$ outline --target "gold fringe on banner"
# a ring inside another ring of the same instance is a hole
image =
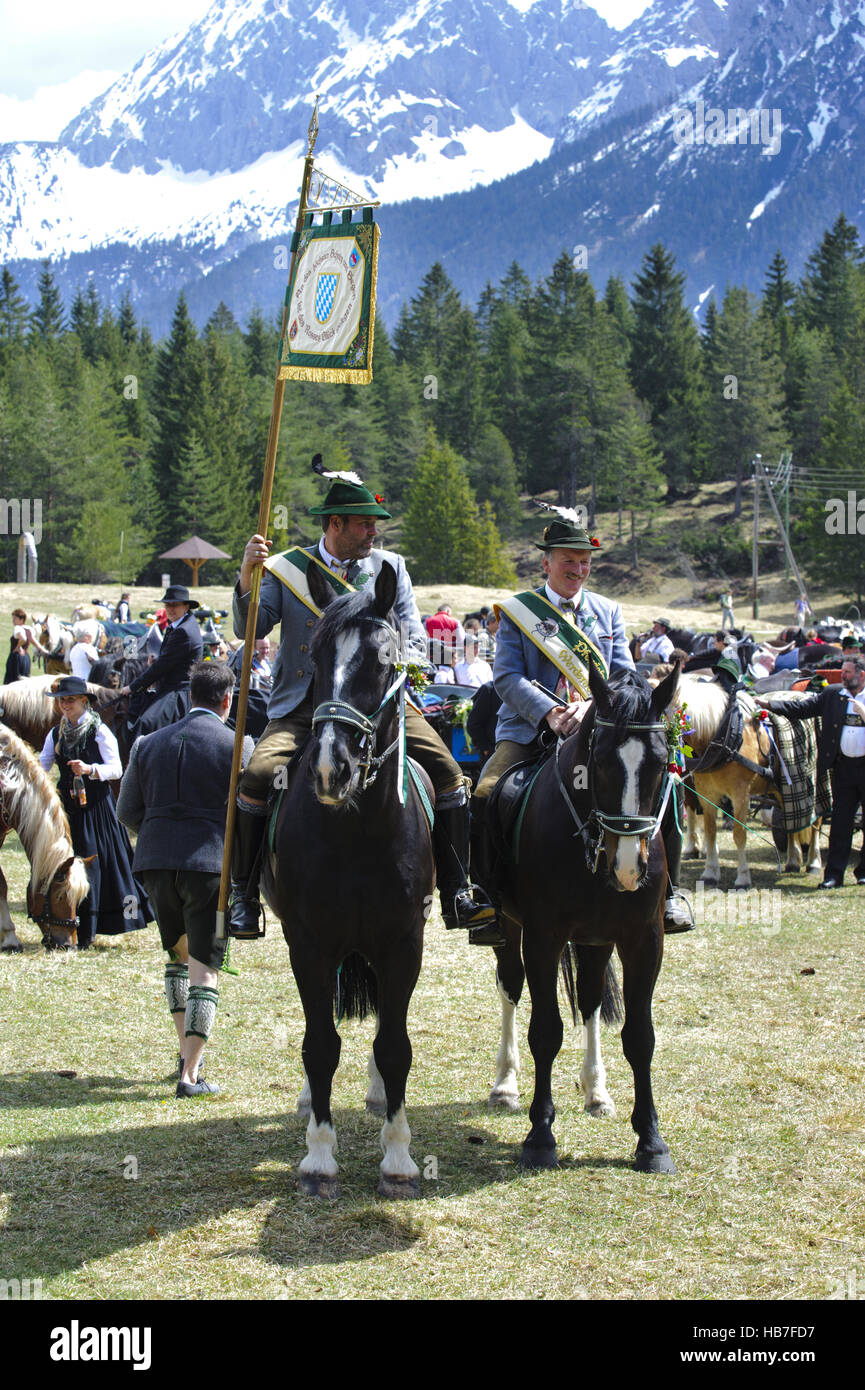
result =
[[[370,384],[373,379],[373,354],[377,296],[378,260],[380,229],[377,224],[357,224],[357,232],[362,233],[367,225],[372,239],[371,254],[371,277],[369,303],[369,340],[366,369],[358,369],[342,367],[304,367],[280,363],[277,379],[324,384]]]

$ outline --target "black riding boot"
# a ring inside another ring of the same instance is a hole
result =
[[[469,808],[465,794],[461,792],[436,803],[433,840],[438,884],[445,926],[449,929],[473,929],[473,939],[476,944],[505,944],[497,925],[494,909],[483,891],[477,889],[474,896],[468,880],[469,836]],[[479,928],[495,928],[496,939],[493,943],[478,939],[474,934]]]
[[[678,887],[681,859],[682,837],[677,827],[677,821],[672,798],[677,798],[678,817],[680,824],[684,811],[684,797],[680,790],[678,783],[674,783],[662,825],[662,831],[667,861],[668,889],[665,905],[664,934],[684,933],[696,929],[690,906]]]
[[[494,858],[493,849],[487,835],[486,820],[487,803],[485,799],[472,800],[470,807],[470,861],[474,896],[479,900],[492,902],[495,912],[499,909],[494,896],[493,874]],[[469,937],[470,944],[497,946],[505,944],[505,935],[497,916],[494,920],[472,928]]]
[[[238,939],[254,939],[265,935],[263,910],[259,897],[260,856],[267,823],[266,807],[253,807],[238,800],[232,849],[231,874],[231,893],[226,931],[228,936]]]

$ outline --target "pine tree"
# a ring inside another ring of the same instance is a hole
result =
[[[431,430],[424,451],[418,461],[409,496],[403,531],[403,547],[410,560],[410,570],[416,583],[468,583],[473,581],[474,548],[476,544],[477,508],[469,484],[464,463],[447,443],[439,444]]]
[[[771,458],[787,445],[783,416],[782,368],[775,351],[771,325],[758,314],[752,296],[743,288],[731,288],[726,294],[718,320],[710,400],[710,421],[712,429],[712,452],[717,477],[729,477],[733,472],[736,480],[735,516],[740,516],[742,486],[745,470],[755,452]]]
[[[62,300],[50,267],[50,262],[45,260],[38,282],[39,300],[31,316],[31,333],[42,342],[54,342],[64,331],[64,317]]]
[[[800,319],[806,326],[825,329],[829,334],[836,354],[842,362],[853,347],[863,322],[863,300],[865,292],[862,269],[865,253],[859,243],[857,229],[841,213],[831,230],[826,232],[820,246],[807,261],[800,297]]]
[[[19,289],[18,285],[8,268],[4,267],[0,276],[0,364],[4,354],[9,350],[24,344],[29,316],[29,308]]]
[[[684,274],[675,271],[675,260],[660,242],[646,254],[642,270],[633,283],[634,328],[631,343],[630,376],[638,396],[647,404],[655,437],[663,455],[665,472],[672,496],[682,493],[695,483],[702,470],[706,390],[697,328],[684,303]]]
[[[88,362],[95,364],[99,356],[99,331],[101,312],[101,306],[93,280],[89,279],[86,292],[77,291],[70,310],[70,322],[72,331],[77,334],[83,355]]]

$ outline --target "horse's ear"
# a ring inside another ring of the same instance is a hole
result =
[[[611,704],[608,685],[604,678],[596,669],[591,660],[588,665],[589,686],[599,712],[603,718],[609,715]]]
[[[657,719],[673,702],[676,696],[682,664],[681,660],[677,660],[672,670],[659,684],[654,690],[651,701],[652,711]]]
[[[94,854],[93,855],[82,857],[80,861],[85,866],[90,864],[95,861],[98,855]],[[69,865],[71,865],[74,861],[74,857],[64,863],[64,869]]]
[[[397,588],[397,576],[394,568],[389,562],[384,561],[375,585],[375,608],[379,617],[386,618],[392,609],[396,598]]]
[[[324,610],[336,596],[333,588],[318,565],[313,561],[307,566],[307,578],[310,594],[317,607]]]

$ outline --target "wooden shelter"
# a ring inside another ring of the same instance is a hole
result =
[[[201,566],[207,559],[220,558],[232,558],[226,553],[197,536],[193,536],[179,545],[160,555],[161,559],[180,559],[192,568],[191,587],[199,587],[199,570]]]

